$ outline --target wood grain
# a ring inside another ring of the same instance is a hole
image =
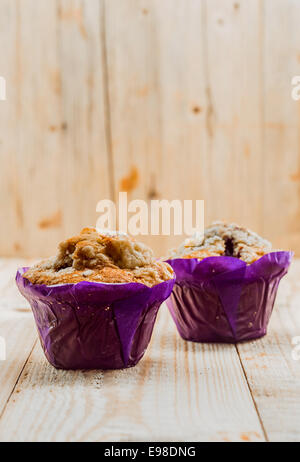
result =
[[[8,348],[7,361],[0,363],[0,441],[241,441],[300,441],[300,405],[299,392],[300,376],[299,363],[292,355],[292,338],[300,336],[300,320],[299,309],[300,285],[299,280],[300,260],[294,262],[288,275],[281,284],[268,335],[261,340],[242,343],[237,346],[198,344],[183,341],[177,333],[165,305],[161,309],[150,346],[143,360],[134,369],[104,372],[100,371],[57,371],[47,363],[39,343],[30,354],[36,339],[36,333],[31,314],[26,312],[27,302],[19,300],[14,282],[15,267],[26,265],[25,261],[0,259],[0,279],[8,282],[1,288],[0,323],[0,335],[6,339]]]
[[[29,266],[34,263],[34,260],[22,259],[5,259],[1,258],[0,261],[0,291],[1,295],[0,300],[0,313],[3,313],[4,310],[11,311],[15,310],[20,312],[29,310],[29,305],[27,301],[22,297],[16,288],[15,279],[16,273],[18,268],[25,267]]]
[[[0,259],[0,336],[4,339],[6,346],[6,361],[0,361],[0,417],[10,397],[35,343],[37,336],[32,316],[29,312],[29,306],[27,302],[18,292],[15,283],[15,275],[18,267],[28,265],[29,261],[12,259],[8,260]]]
[[[57,371],[46,363],[39,344],[37,345],[24,370],[0,423],[0,440],[5,441],[195,441],[242,441],[246,433],[252,441],[265,440],[235,348],[231,346],[215,345],[198,345],[182,341],[177,334],[166,308],[163,307],[156,327],[151,346],[144,359],[137,367],[128,370],[107,372],[71,372]]]
[[[102,199],[110,199],[112,190],[112,173],[109,169],[110,164],[109,137],[106,120],[107,115],[105,77],[105,60],[103,40],[104,35],[101,3],[97,0],[86,1],[76,0],[65,0],[59,2],[57,11],[58,43],[60,58],[58,69],[61,83],[61,92],[60,96],[62,116],[62,121],[67,124],[62,136],[62,144],[61,175],[59,183],[62,205],[64,235],[68,236],[86,226],[95,226],[97,221],[96,204]]]
[[[300,378],[300,362],[293,359],[292,352],[295,347],[292,343],[293,337],[300,337],[300,282],[299,278],[300,260],[293,263],[288,277],[282,281],[279,291],[276,306],[271,321],[268,336],[256,342],[250,342],[237,346],[244,367],[251,390],[266,432],[270,441],[300,441],[300,400],[299,396]]]
[[[275,246],[300,251],[299,103],[291,99],[291,78],[299,73],[299,2],[295,0],[187,0],[183,2],[179,0],[52,0],[38,3],[34,0],[1,0],[0,7],[1,73],[7,80],[7,101],[0,103],[0,205],[5,218],[0,230],[0,256],[49,256],[55,252],[57,242],[87,225],[95,225],[97,218],[96,205],[99,200],[115,198],[120,189],[127,190],[131,199],[206,199],[206,223],[214,219],[231,219],[249,226],[272,240]],[[159,255],[178,242],[182,237],[145,237]]]
[[[147,201],[154,199],[204,199],[204,193],[208,191],[208,185],[205,180],[207,159],[205,151],[207,106],[203,41],[203,2],[183,2],[176,0],[166,0],[162,3],[157,0],[128,2],[106,1],[106,17],[108,68],[108,75],[111,109],[111,124],[116,194],[122,189],[125,181],[134,169],[137,173],[137,181],[127,189],[130,199],[143,199]],[[148,236],[148,241],[160,255],[183,238],[179,237]]]
[[[263,197],[264,201],[265,228],[270,238],[280,247],[288,245],[298,253],[300,246],[300,140],[299,134],[300,112],[300,103],[293,100],[291,96],[291,78],[300,73],[299,48],[298,44],[300,39],[299,20],[299,2],[292,0],[265,0],[265,25],[264,64],[264,150],[265,154],[264,161]],[[273,40],[279,27],[281,31],[281,40]]]
[[[0,145],[1,173],[1,209],[5,214],[4,226],[0,230],[0,255],[48,256],[54,254],[58,241],[78,231],[84,226],[97,224],[96,204],[102,197],[109,198],[110,193],[104,112],[104,90],[103,86],[100,5],[98,0],[86,2],[68,0],[37,3],[33,0],[25,0],[21,2],[1,1],[0,12],[3,24],[0,38],[7,52],[1,59],[1,64],[7,79],[8,93],[7,101],[1,104]]]
[[[37,337],[31,313],[19,313],[3,312],[0,308],[0,336],[5,340],[6,346],[6,361],[0,361],[0,418],[11,395],[35,343]]]
[[[13,259],[8,260],[4,259],[0,259],[0,337],[5,340],[6,350],[6,361],[0,361],[0,418],[11,395],[36,341],[37,336],[32,315],[28,303],[18,292],[15,283],[15,276],[18,267],[26,266],[33,262],[27,260]]]
[[[205,0],[205,15],[207,91],[210,107],[207,122],[208,140],[206,156],[209,160],[206,179],[210,184],[206,205],[210,219],[218,220],[223,219],[240,223],[253,228],[258,232],[262,232],[262,175],[263,169],[262,126],[263,82],[262,77],[263,17],[262,2],[258,0],[250,1],[244,0],[236,2],[231,1]],[[267,237],[268,228],[265,232]]]

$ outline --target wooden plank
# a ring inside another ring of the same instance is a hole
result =
[[[0,422],[0,441],[223,441],[244,441],[246,437],[252,441],[263,441],[264,437],[235,348],[229,345],[203,345],[184,342],[178,335],[165,306],[161,310],[150,348],[145,357],[137,367],[128,370],[104,372],[100,371],[74,372],[58,371],[48,365],[42,353],[40,345],[36,346],[22,374]]]
[[[0,136],[1,182],[0,197],[2,210],[6,211],[5,224],[0,231],[0,255],[47,256],[54,254],[59,240],[79,231],[81,227],[96,224],[96,204],[102,198],[110,198],[110,179],[106,144],[102,57],[100,3],[96,0],[86,2],[63,0],[47,2],[38,2],[31,0],[12,2],[6,0],[0,4],[1,29],[0,37],[6,51],[1,58],[1,69],[7,78],[8,100],[0,106]]]
[[[140,0],[125,2],[118,0],[62,0],[47,2],[2,0],[0,6],[1,73],[7,80],[7,101],[0,104],[0,205],[6,224],[0,228],[0,255],[47,256],[54,253],[58,241],[84,225],[95,224],[97,216],[95,208],[99,199],[111,197],[123,187],[129,190],[131,198],[206,199],[207,220],[224,218],[236,220],[265,233],[278,247],[291,247],[299,253],[300,196],[299,191],[299,103],[291,99],[291,78],[299,73],[299,2],[295,0],[216,1]],[[150,238],[150,242],[160,255],[178,239]],[[278,221],[278,209],[282,215]]]
[[[4,144],[0,146],[4,159],[4,169],[1,173],[5,178],[5,193],[0,196],[5,202],[5,209],[9,210],[6,220],[5,227],[1,227],[0,251],[2,255],[14,255],[22,253],[26,255],[44,255],[46,242],[50,248],[58,240],[59,216],[45,232],[42,239],[35,239],[39,232],[39,221],[48,214],[55,214],[58,210],[58,198],[59,192],[56,186],[58,168],[60,155],[58,135],[53,133],[50,127],[60,123],[59,100],[53,80],[53,74],[57,68],[56,25],[56,8],[54,2],[35,2],[31,0],[25,0],[21,2],[8,2],[12,5],[6,16],[7,25],[1,32],[8,41],[9,49],[3,58],[4,66],[9,66],[9,73],[7,81],[8,97],[4,107],[9,112],[9,116],[1,128]]]
[[[0,268],[0,293],[2,294],[5,289],[12,284],[13,279],[16,274],[16,273],[19,263],[20,260],[14,259],[2,259],[3,263]],[[0,302],[1,304],[1,299]]]
[[[0,205],[2,217],[0,231],[0,254],[4,255],[8,248],[14,248],[15,253],[19,250],[18,229],[22,220],[22,212],[20,208],[19,195],[15,185],[17,175],[15,155],[18,138],[17,123],[18,93],[17,89],[18,77],[16,74],[17,60],[17,27],[18,19],[17,3],[9,0],[2,0],[0,7],[0,41],[2,45],[1,62],[1,75],[6,79],[6,101],[1,101],[0,108],[0,174],[1,178],[0,185]]]
[[[0,311],[2,312],[5,310],[12,312],[13,311],[18,312],[29,311],[30,309],[29,303],[24,298],[19,292],[16,285],[15,280],[17,269],[22,267],[26,267],[31,265],[35,262],[33,260],[23,259],[14,259],[2,259],[2,265],[0,264]]]
[[[206,179],[207,156],[205,151],[206,135],[206,120],[209,110],[207,106],[203,40],[203,2],[172,0],[139,0],[132,2],[121,2],[114,0],[105,2],[109,92],[111,111],[111,126],[116,195],[119,191],[127,191],[130,199],[206,199],[210,186]],[[151,244],[159,255],[164,254],[167,249],[180,241],[182,237],[149,236],[142,239]]]
[[[28,313],[4,312],[1,309],[0,314],[0,336],[5,340],[6,346],[6,361],[0,361],[0,416],[1,416],[10,397],[13,391],[18,379],[31,352],[37,337],[36,331],[32,315]]]
[[[32,314],[24,313],[30,309],[28,303],[19,293],[15,284],[15,280],[16,268],[27,265],[29,261],[12,259],[1,259],[0,274],[0,338],[5,340],[6,348],[6,361],[0,360],[0,416],[1,416],[9,398],[22,371],[36,340],[37,336]]]
[[[83,227],[96,225],[97,218],[96,207],[98,202],[102,199],[111,199],[112,172],[110,167],[109,138],[107,131],[105,64],[105,56],[103,48],[104,33],[102,15],[102,2],[95,0],[84,1],[78,0],[59,0],[58,5],[58,43],[60,59],[61,95],[61,102],[62,120],[68,124],[61,141],[63,156],[61,160],[60,195],[64,214],[63,223],[63,232],[66,237],[77,232]]]
[[[296,260],[293,265],[287,278],[282,281],[274,313],[272,318],[268,336],[258,341],[239,345],[238,349],[252,393],[269,440],[274,441],[300,441],[300,398],[299,394],[300,380],[300,361],[293,359],[292,352],[295,347],[291,344],[294,337],[300,337],[300,314],[299,310],[300,298],[300,284],[299,279],[300,261]]]
[[[262,430],[254,428],[255,415],[238,360],[232,347],[223,345],[209,346],[183,342],[176,333],[164,307],[157,324],[151,346],[144,360],[133,370],[114,372],[70,372],[56,371],[47,363],[38,344],[4,413],[4,421],[10,425],[3,434],[4,423],[0,423],[0,432],[4,440],[43,440],[48,436],[36,429],[34,422],[48,429],[47,409],[57,402],[48,418],[54,432],[48,435],[49,440],[92,441],[105,440],[124,441],[140,439],[153,440],[158,438],[172,440],[233,440],[250,441],[258,437],[263,438]],[[292,338],[300,335],[299,297],[300,287],[298,276],[300,268],[300,261],[296,260],[293,264],[289,275],[282,281],[268,336],[261,340],[238,345],[238,350],[252,395],[269,441],[300,441],[300,403],[298,390],[300,382],[299,362],[292,358]],[[6,339],[8,348],[7,361],[0,363],[0,412],[4,409],[36,337],[31,314],[16,314],[24,309],[12,295],[14,268],[25,263],[13,260],[5,273],[2,266],[0,277],[10,274],[11,288],[1,290],[1,299],[12,301],[0,311],[0,335]],[[62,405],[64,410],[58,423],[60,430],[56,433],[55,426],[58,410]],[[46,410],[45,415],[40,417],[38,403],[41,399]],[[129,396],[139,397],[135,406],[131,410]],[[35,399],[37,406],[31,405],[31,415],[27,418],[29,402]],[[90,415],[87,424],[84,416]],[[61,393],[62,387],[66,387],[65,393]],[[22,429],[29,427],[25,434]],[[15,425],[20,419],[20,427]]]
[[[292,77],[299,74],[299,42],[300,38],[299,17],[299,2],[295,0],[265,0],[265,15],[264,82],[264,113],[265,123],[264,134],[265,156],[264,163],[263,194],[265,222],[264,226],[266,235],[280,248],[291,248],[299,254],[300,248],[300,140],[299,134],[300,112],[300,102],[295,102],[291,96],[291,81]],[[280,39],[277,33],[280,28]],[[279,217],[279,212],[284,215]]]
[[[18,268],[29,265],[34,262],[32,260],[24,259],[12,259],[2,258],[0,264],[0,291],[2,298],[0,301],[0,307],[3,300],[4,294],[5,292],[10,290],[11,288],[15,289],[15,279],[16,273]]]
[[[215,0],[204,0],[205,10],[207,85],[207,95],[210,107],[207,122],[208,137],[207,148],[208,165],[206,179],[209,183],[209,192],[206,205],[210,219],[218,220],[223,219],[242,223],[258,232],[262,231],[262,167],[263,163],[262,140],[262,84],[262,2],[258,0],[251,1],[245,0],[234,2],[230,0],[221,1]]]

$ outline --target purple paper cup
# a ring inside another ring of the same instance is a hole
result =
[[[176,281],[171,296],[167,301],[167,305],[181,337],[186,340],[198,342],[210,342],[233,343],[260,338],[266,335],[268,325],[273,308],[280,280],[287,272],[293,256],[293,252],[271,252],[249,266],[241,260],[231,257],[209,257],[201,261],[194,259],[179,259],[167,260],[176,273]]]
[[[137,364],[143,356],[149,344],[157,314],[161,303],[170,296],[174,283],[174,279],[166,281],[150,288],[140,283],[108,284],[84,281],[76,284],[67,284],[54,286],[38,285],[33,284],[22,276],[29,268],[23,268],[18,270],[16,277],[16,282],[20,292],[30,303],[34,316],[41,344],[47,359],[55,367],[59,369],[118,369],[131,367]]]

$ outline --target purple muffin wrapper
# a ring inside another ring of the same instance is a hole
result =
[[[55,367],[61,369],[117,369],[131,367],[137,364],[144,354],[150,341],[158,310],[162,302],[170,296],[174,283],[174,279],[166,281],[150,288],[140,283],[108,284],[84,281],[76,284],[68,284],[53,286],[31,284],[23,275],[29,268],[20,268],[16,276],[16,283],[22,295],[27,299],[31,306],[44,352],[49,362]]]
[[[259,338],[267,334],[267,328],[273,308],[280,280],[287,272],[293,256],[292,252],[282,252],[269,253],[250,265],[241,260],[231,257],[209,257],[201,261],[194,259],[179,259],[167,260],[176,273],[176,281],[171,296],[167,301],[167,305],[181,337],[186,340],[198,342],[217,342],[232,343]]]

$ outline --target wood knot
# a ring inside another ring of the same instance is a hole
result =
[[[120,182],[120,191],[125,192],[131,192],[135,189],[136,189],[139,183],[139,173],[138,169],[134,166],[133,166],[130,171],[128,175],[122,178]]]
[[[194,114],[198,114],[202,112],[202,108],[200,106],[196,105],[192,108],[192,110]]]

